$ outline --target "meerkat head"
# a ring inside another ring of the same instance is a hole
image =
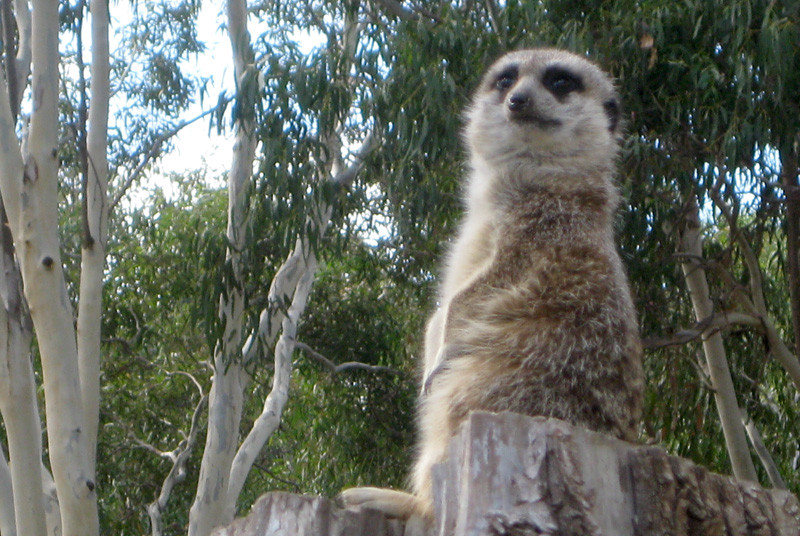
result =
[[[483,78],[467,114],[466,136],[473,156],[494,167],[543,164],[573,170],[591,166],[613,165],[619,137],[619,101],[612,81],[601,69],[583,57],[564,51],[552,49],[530,49],[508,53],[493,64]]]

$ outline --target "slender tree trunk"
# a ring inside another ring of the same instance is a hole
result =
[[[2,279],[0,283],[3,302],[0,306],[0,409],[5,425],[11,463],[11,479],[13,483],[13,503],[16,532],[21,535],[46,535],[46,530],[42,483],[39,472],[42,455],[41,423],[36,395],[36,389],[30,351],[32,327],[23,302],[20,276],[13,254],[13,244],[7,227],[2,230]]]
[[[39,469],[42,458],[41,423],[30,351],[32,327],[23,295],[22,282],[14,251],[14,246],[4,202],[0,200],[0,306],[0,408],[5,426],[11,464],[3,464],[7,471],[8,485],[0,514],[0,530],[1,534],[42,535],[47,533],[42,482]],[[27,80],[30,60],[30,13],[26,6],[18,4],[16,16],[21,48],[15,58],[10,57],[10,51],[6,50],[6,77],[0,77],[0,145],[2,149],[0,172],[0,183],[21,182],[23,171],[22,160],[14,128],[20,97],[18,74],[23,74],[22,80]],[[10,24],[8,13],[3,13],[4,24]]]
[[[798,154],[793,144],[788,144],[780,149],[780,156],[782,165],[781,178],[784,189],[786,202],[786,221],[788,280],[790,294],[795,356],[800,356],[800,184],[798,180]]]
[[[109,69],[108,0],[91,0],[92,64],[91,71],[92,77],[87,139],[88,173],[84,178],[86,182],[84,203],[85,225],[82,248],[79,307],[77,325],[78,358],[85,423],[84,427],[90,450],[89,457],[92,474],[95,469],[97,432],[99,420],[99,397],[101,322],[103,299],[103,274],[105,262],[105,247],[107,239],[107,182],[108,178],[107,149],[107,130],[110,93]]]
[[[718,410],[734,475],[739,479],[757,482],[756,472],[750,455],[744,428],[741,421],[741,413],[739,409],[721,334],[713,328],[706,329],[703,335],[703,345]],[[712,317],[714,310],[703,264],[702,230],[699,218],[699,210],[696,199],[691,195],[680,238],[680,249],[684,257],[682,267],[697,321],[701,322]]]
[[[220,316],[224,324],[223,337],[215,353],[215,375],[210,393],[208,427],[196,497],[190,512],[189,536],[207,536],[216,526],[230,522],[234,514],[228,507],[228,487],[231,465],[238,446],[239,429],[243,403],[244,390],[249,378],[241,358],[242,338],[242,324],[245,298],[241,262],[241,253],[245,246],[247,226],[247,197],[255,154],[256,142],[252,121],[246,114],[237,120],[232,164],[228,179],[229,196],[227,237],[229,242],[227,258],[230,279],[224,296],[220,297]],[[227,0],[228,29],[233,51],[234,72],[238,85],[242,82],[252,61],[253,55],[247,30],[247,10],[245,0]],[[239,95],[245,101],[249,96]]]
[[[36,393],[36,388],[30,352],[32,329],[23,298],[20,274],[14,256],[11,234],[6,224],[0,232],[2,244],[2,259],[0,281],[2,300],[0,307],[0,409],[5,425],[11,463],[11,480],[13,484],[13,503],[16,532],[21,535],[46,535],[46,530],[43,488],[39,472],[42,456],[41,423]],[[6,222],[5,213],[0,202],[0,214]]]
[[[316,274],[317,261],[308,238],[298,238],[294,249],[274,277],[268,296],[269,307],[261,313],[259,326],[242,346],[233,346],[241,343],[241,311],[235,308],[245,301],[239,290],[242,285],[232,285],[220,306],[221,316],[226,324],[222,352],[216,356],[218,376],[223,364],[225,373],[213,382],[209,414],[209,428],[199,484],[211,488],[201,496],[199,489],[190,517],[190,536],[203,535],[216,525],[230,523],[235,513],[236,502],[253,463],[264,444],[278,427],[288,396],[297,324],[306,306]],[[216,457],[209,454],[221,437],[238,438],[240,412],[224,411],[214,408],[223,400],[215,403],[216,389],[227,393],[225,400],[239,402],[247,377],[241,364],[250,362],[272,345],[279,332],[280,336],[274,348],[275,369],[272,390],[265,401],[262,412],[232,458],[230,449],[236,446],[228,443],[216,449]],[[237,241],[243,239],[245,199],[237,201],[244,191],[238,184],[249,175],[255,148],[251,125],[241,120],[237,124],[237,139],[234,150],[234,162],[229,180],[229,240],[234,246],[229,252],[234,282],[240,273],[238,252],[245,245]],[[328,182],[347,187],[356,175],[368,153],[376,147],[375,138],[368,135],[350,168],[342,169],[341,142],[338,124],[328,125],[320,135],[327,157],[322,159],[317,184]],[[243,81],[252,54],[245,24],[245,3],[233,0],[229,2],[229,30],[234,52],[237,81]],[[309,218],[308,225],[322,237],[330,221],[333,206],[330,202],[322,202]],[[351,60],[356,50],[358,21],[356,17],[348,17],[343,45]],[[219,495],[211,495],[211,491],[226,493],[224,505],[218,503]],[[212,420],[221,422],[229,418],[227,426],[212,427]],[[237,374],[240,382],[226,380],[232,374]],[[288,302],[289,308],[274,305]],[[229,474],[222,475],[223,468],[229,469]]]
[[[227,500],[227,511],[231,514],[225,523],[231,523],[235,510],[235,506],[248,474],[260,450],[277,428],[280,423],[283,410],[287,401],[292,369],[292,357],[298,322],[305,308],[316,275],[317,261],[313,252],[305,251],[299,246],[293,253],[301,256],[301,276],[295,287],[287,290],[293,294],[292,302],[283,320],[281,337],[275,347],[275,366],[272,389],[265,401],[263,409],[232,461]]]

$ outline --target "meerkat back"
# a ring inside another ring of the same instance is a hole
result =
[[[369,505],[402,517],[413,513],[432,516],[431,466],[445,460],[448,442],[471,410],[508,411],[553,417],[628,440],[636,439],[643,398],[643,377],[638,329],[627,280],[614,240],[613,219],[619,200],[613,180],[619,133],[619,103],[610,78],[590,61],[574,54],[550,48],[516,51],[501,57],[486,73],[468,110],[465,136],[469,150],[471,171],[465,188],[466,212],[445,265],[437,310],[428,323],[418,419],[419,435],[411,494],[365,487],[343,493],[344,503]]]

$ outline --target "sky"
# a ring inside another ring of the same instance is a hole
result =
[[[229,167],[232,153],[233,137],[230,130],[219,136],[215,128],[209,130],[209,119],[203,118],[184,128],[174,139],[174,149],[165,156],[149,179],[163,188],[168,189],[168,180],[163,177],[167,174],[206,168],[208,177],[223,176]],[[187,67],[200,77],[209,77],[208,96],[202,107],[198,100],[183,114],[182,119],[188,119],[196,117],[216,104],[216,97],[224,90],[232,91],[233,85],[232,53],[229,40],[225,32],[221,27],[224,21],[221,3],[203,1],[198,22],[198,33],[201,39],[206,45],[206,51],[187,63]]]
[[[233,142],[233,134],[229,129],[220,136],[214,128],[209,131],[209,119],[203,118],[184,128],[174,139],[174,149],[162,159],[143,186],[148,187],[156,185],[169,192],[170,185],[166,175],[205,168],[207,178],[224,178],[231,162]],[[186,63],[186,67],[199,77],[207,77],[212,79],[207,88],[207,97],[202,106],[198,100],[182,115],[181,119],[191,119],[216,105],[218,95],[224,90],[230,95],[234,90],[232,54],[229,38],[224,28],[225,22],[224,3],[203,2],[197,24],[199,38],[206,46],[206,51]],[[306,48],[308,52],[320,43],[321,38],[298,30],[297,39],[301,46]],[[251,35],[259,35],[258,21],[251,19],[248,24]]]

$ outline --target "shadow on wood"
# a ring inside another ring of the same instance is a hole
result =
[[[496,535],[645,536],[665,535],[690,536],[800,535],[800,503],[789,491],[765,490],[758,485],[715,474],[684,459],[668,455],[662,448],[633,445],[553,419],[535,418],[510,413],[496,414],[477,412],[472,414],[450,445],[449,461],[434,468],[435,527],[425,527],[421,520],[411,519],[406,526],[375,511],[344,511],[325,498],[270,492],[259,499],[248,516],[214,532],[215,536],[363,536],[492,536]]]

